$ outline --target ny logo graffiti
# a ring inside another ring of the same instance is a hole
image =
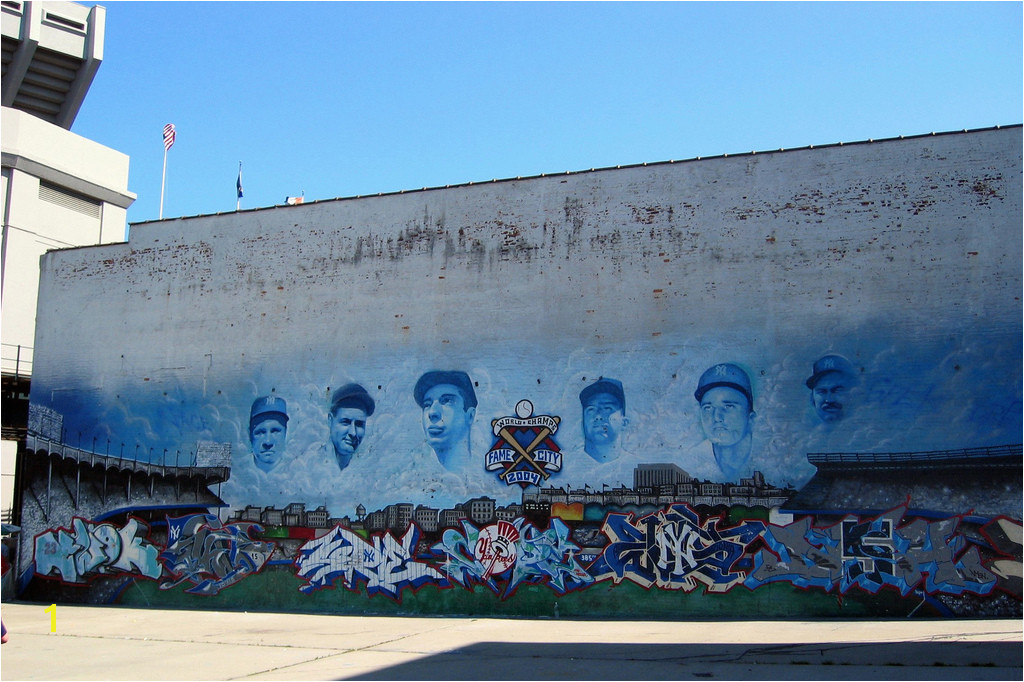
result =
[[[686,504],[675,504],[665,510],[650,514],[634,522],[632,514],[608,514],[603,531],[611,541],[591,567],[590,572],[596,580],[611,580],[617,583],[626,578],[645,587],[654,586],[690,592],[702,584],[707,592],[725,592],[743,580],[745,576],[735,568],[750,543],[754,541],[764,529],[764,523],[749,520],[734,528],[719,529],[720,518],[712,517],[701,523],[697,513]]]

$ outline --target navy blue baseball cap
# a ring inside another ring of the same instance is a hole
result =
[[[356,383],[349,383],[339,388],[333,393],[330,411],[332,414],[338,409],[342,407],[353,407],[365,411],[367,418],[373,414],[375,407],[375,403],[364,387]]]
[[[820,379],[825,375],[832,372],[837,372],[848,376],[855,380],[856,376],[855,370],[849,361],[841,355],[833,354],[829,354],[824,356],[815,362],[812,369],[812,376],[807,379],[805,383],[808,388],[813,389]]]
[[[753,409],[752,389],[749,377],[745,371],[735,364],[727,363],[722,363],[713,366],[705,371],[700,378],[697,388],[694,395],[699,403],[705,393],[715,387],[727,387],[732,388],[742,393],[747,397],[749,405]]]
[[[470,377],[463,371],[436,371],[428,371],[420,377],[414,388],[414,397],[418,405],[422,406],[424,394],[435,385],[448,384],[457,387],[463,395],[465,409],[476,407],[478,403]]]
[[[274,396],[264,396],[256,399],[252,405],[250,415],[250,430],[254,428],[257,424],[267,419],[275,419],[279,421],[283,424],[287,424],[288,419],[286,401],[280,397]]]
[[[610,378],[602,378],[597,381],[587,386],[580,392],[579,397],[582,406],[585,408],[594,395],[604,393],[612,395],[619,401],[620,408],[624,413],[625,407],[624,391],[621,381]]]

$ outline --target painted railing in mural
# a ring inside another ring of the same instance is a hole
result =
[[[1020,458],[1024,452],[1024,445],[1007,445],[949,450],[916,452],[874,453],[808,453],[807,458],[810,463],[816,465],[853,464],[878,464],[876,465],[970,460],[978,462],[1001,457],[1013,457]]]
[[[175,457],[175,464],[156,464],[135,459],[102,453],[65,444],[29,431],[25,441],[26,450],[37,453],[42,452],[94,466],[121,471],[140,472],[150,475],[169,476],[183,476],[189,478],[198,477],[206,479],[210,483],[219,483],[227,480],[230,474],[230,467],[220,466],[195,466],[195,453],[185,453],[184,458],[188,464],[181,466]]]
[[[173,466],[108,455],[68,445],[30,431],[25,439],[26,452],[46,458],[46,470],[39,483],[44,486],[37,490],[31,482],[22,488],[27,499],[31,500],[48,523],[52,515],[54,493],[68,500],[73,510],[78,514],[82,498],[82,472],[99,467],[103,472],[103,484],[99,495],[101,502],[107,503],[109,494],[121,488],[107,486],[107,472],[114,472],[124,482],[124,491],[121,497],[124,506],[132,506],[133,492],[145,494],[148,489],[148,497],[152,501],[158,478],[169,486],[173,480],[174,499],[181,499],[183,482],[194,488],[194,503],[203,507],[219,502],[219,496],[200,502],[201,491],[212,485],[222,483],[230,477],[230,466],[195,466],[195,453],[186,453],[187,466]],[[73,463],[75,470],[73,485],[64,483],[63,474],[53,469],[56,460]],[[133,487],[133,480],[137,475],[142,477],[145,485]]]

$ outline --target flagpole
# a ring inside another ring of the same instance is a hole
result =
[[[240,160],[239,165],[238,179],[236,185],[236,211],[240,210],[240,201],[243,192],[241,182],[242,167],[242,163]]]
[[[163,161],[163,169],[161,185],[161,193],[159,215],[162,220],[166,177],[166,165],[168,152],[170,148],[174,143],[176,135],[174,125],[168,122],[163,129],[163,142],[165,150]]]
[[[163,158],[163,169],[161,187],[161,192],[159,214],[159,219],[162,219],[164,200],[164,193],[166,177],[166,165],[168,149],[165,144],[165,150]]]

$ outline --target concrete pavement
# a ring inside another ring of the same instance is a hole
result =
[[[57,605],[55,633],[46,604],[4,602],[1,612],[11,638],[2,648],[0,676],[4,680],[443,680],[679,680],[702,679],[783,680],[1021,680],[1023,651],[1021,622],[1009,620],[939,620],[778,622],[752,621],[695,622],[536,620],[371,617],[145,609]]]

